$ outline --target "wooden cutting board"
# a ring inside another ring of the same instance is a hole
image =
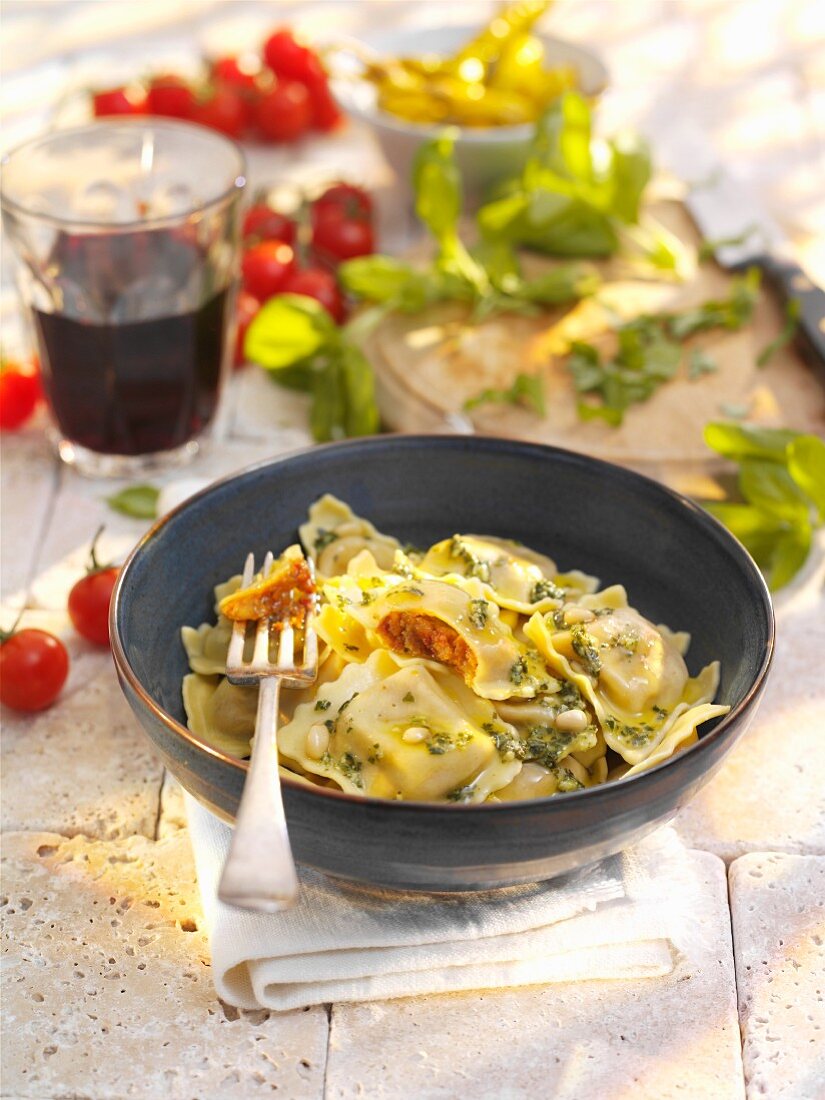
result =
[[[376,371],[379,402],[386,425],[398,431],[461,431],[515,438],[567,447],[660,476],[679,470],[686,476],[712,470],[716,461],[703,442],[702,433],[706,422],[744,413],[743,421],[825,434],[825,386],[789,344],[778,351],[763,369],[755,365],[760,351],[780,332],[784,319],[769,293],[763,293],[752,321],[739,332],[711,332],[696,337],[689,346],[704,348],[718,364],[718,371],[690,381],[685,367],[646,401],[629,407],[622,424],[614,428],[601,421],[581,422],[576,411],[577,398],[562,354],[569,338],[585,339],[609,349],[608,315],[599,303],[605,300],[622,318],[660,310],[680,310],[729,293],[731,277],[713,263],[702,264],[685,284],[674,284],[623,277],[615,260],[597,264],[605,281],[596,299],[580,303],[573,311],[561,309],[536,316],[500,315],[477,325],[469,323],[466,308],[455,304],[440,305],[416,316],[391,315],[372,334],[366,348]],[[529,409],[507,405],[485,405],[464,413],[465,401],[488,388],[507,389],[520,372],[543,374],[548,412],[544,418]],[[687,243],[697,246],[697,234],[684,207],[674,200],[655,204],[654,215]],[[529,258],[530,267],[547,268],[553,262]]]

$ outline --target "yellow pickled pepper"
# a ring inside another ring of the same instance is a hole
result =
[[[543,70],[544,50],[540,41],[528,32],[549,6],[550,0],[517,0],[495,16],[484,29],[450,58],[442,58],[432,55],[370,63],[364,75],[376,85],[378,104],[381,108],[407,121],[429,124],[446,122],[473,127],[512,125],[534,121],[546,103],[576,79],[574,73]]]

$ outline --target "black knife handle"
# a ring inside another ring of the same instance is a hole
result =
[[[792,260],[766,255],[759,257],[758,262],[771,286],[779,296],[783,307],[792,299],[798,300],[800,310],[797,325],[797,341],[801,351],[808,363],[825,377],[825,292],[812,281],[799,264]]]

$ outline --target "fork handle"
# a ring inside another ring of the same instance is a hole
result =
[[[218,889],[218,896],[221,901],[241,908],[270,913],[289,907],[297,897],[298,883],[285,820],[278,767],[277,730],[279,711],[280,677],[274,676],[260,680],[255,736],[249,768],[238,811],[229,850]]]

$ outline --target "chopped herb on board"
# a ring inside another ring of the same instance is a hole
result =
[[[728,298],[708,301],[684,312],[643,315],[616,328],[617,349],[612,357],[603,357],[595,345],[579,341],[572,342],[566,365],[580,399],[577,412],[582,420],[602,419],[612,426],[620,425],[628,408],[633,404],[645,401],[664,383],[675,376],[683,361],[682,342],[698,333],[717,328],[735,331],[749,321],[758,297],[761,276],[757,269],[751,269],[742,277],[734,280]],[[692,380],[716,369],[716,364],[704,351],[694,350],[688,363],[688,375]]]
[[[787,302],[785,313],[785,321],[782,329],[775,339],[766,345],[757,358],[757,366],[761,368],[767,365],[775,353],[791,341],[794,337],[801,310],[801,303],[799,299],[793,298]]]
[[[540,374],[519,373],[510,387],[506,389],[487,389],[466,400],[463,407],[465,411],[470,411],[484,404],[507,404],[529,408],[539,416],[545,416],[546,409],[543,380]]]

